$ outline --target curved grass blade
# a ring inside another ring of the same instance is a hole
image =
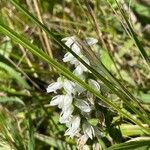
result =
[[[133,136],[131,137],[136,136],[140,136],[138,135],[143,136],[144,136],[144,133],[139,126],[135,125],[127,124],[122,124],[120,127],[121,132],[124,138],[125,137],[129,137]],[[146,124],[145,127],[149,128]]]
[[[1,96],[0,99],[0,103],[5,103],[12,102],[10,103],[14,102],[12,103],[18,103],[24,106],[25,106],[25,104],[20,98],[16,97],[15,97]]]
[[[142,150],[146,150],[150,149],[150,138],[146,137],[142,138],[140,138],[132,139],[132,140],[125,143],[118,144],[110,147],[108,148],[105,149],[107,150],[138,150],[136,149]]]
[[[36,46],[28,41],[25,37],[21,36],[11,29],[3,24],[0,23],[0,32],[8,36],[14,40],[19,44],[26,48],[32,53],[37,56],[42,60],[46,62],[50,65],[56,69],[65,76],[71,80],[75,81],[76,82],[84,88],[95,95],[97,97],[109,106],[111,107],[119,113],[133,122],[141,127],[145,132],[145,133],[150,134],[150,130],[144,127],[141,123],[141,122],[134,118],[132,116],[129,112],[126,112],[126,111],[119,108],[118,106],[102,95],[97,91],[96,91],[87,84],[77,77],[70,71],[65,67],[64,66],[53,59],[52,59],[46,54],[42,51]]]

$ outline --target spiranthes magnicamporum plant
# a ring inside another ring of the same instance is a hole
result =
[[[103,64],[95,59],[91,59],[82,53],[82,44],[88,46],[92,48],[92,45],[96,44],[97,40],[93,38],[88,38],[81,42],[75,36],[66,38],[60,41],[56,35],[40,22],[29,12],[24,8],[18,4],[15,0],[10,0],[19,10],[37,24],[36,25],[42,29],[51,37],[56,41],[69,52],[64,55],[63,61],[71,65],[73,69],[73,73],[66,67],[51,58],[34,44],[33,44],[23,36],[18,34],[0,21],[0,32],[8,36],[15,41],[20,44],[25,48],[56,69],[60,74],[65,75],[59,77],[56,82],[49,85],[47,92],[56,94],[51,100],[50,105],[54,106],[58,105],[59,109],[61,109],[60,120],[59,118],[60,123],[65,124],[67,128],[65,135],[73,138],[78,139],[79,144],[79,148],[84,148],[86,144],[92,145],[98,142],[98,140],[106,136],[109,141],[105,139],[107,146],[113,145],[114,143],[118,143],[123,142],[119,131],[119,127],[115,129],[115,126],[120,125],[122,120],[121,119],[125,117],[128,120],[124,120],[134,126],[135,124],[139,126],[139,130],[144,132],[148,135],[150,134],[149,125],[149,117],[147,113],[141,106],[127,89],[117,80],[104,68]],[[142,47],[135,34],[127,19],[123,16],[127,24],[129,32],[140,50],[144,58],[149,62],[149,58]],[[107,87],[118,96],[121,105],[118,105],[114,100],[117,99],[111,96],[115,96],[109,92],[108,93],[102,90],[104,85],[100,82],[106,83],[106,87]],[[116,115],[111,109],[116,110]],[[101,101],[105,102],[106,104],[102,103]],[[107,144],[109,142],[112,144]],[[65,45],[62,43],[65,42]],[[79,59],[77,59],[79,55]],[[109,97],[107,100],[107,96]],[[102,77],[105,76],[106,78]],[[79,83],[80,85],[76,84]]]
[[[69,136],[69,137],[78,139],[80,147],[85,145],[88,140],[88,139],[96,141],[95,140],[96,138],[100,138],[105,135],[104,134],[105,127],[104,118],[103,112],[96,108],[101,107],[106,107],[99,101],[95,101],[96,97],[92,94],[76,83],[67,79],[67,78],[63,76],[59,76],[61,77],[58,77],[56,82],[52,83],[47,87],[47,91],[48,93],[52,93],[52,92],[56,94],[51,100],[50,102],[50,106],[58,106],[58,107],[61,111],[59,121],[61,124],[65,124],[67,128],[66,133],[65,131],[65,136]],[[100,81],[98,81],[92,77],[92,73],[76,58],[69,52],[68,52],[64,55],[63,62],[71,64],[73,68],[74,68],[73,73],[74,74],[87,83],[94,89],[99,92],[101,92],[101,88]],[[90,65],[90,61],[83,55],[82,50],[82,49],[76,36],[71,36],[73,37],[67,37],[61,40],[66,43],[64,44],[67,46],[75,53],[81,58],[89,65]],[[88,46],[91,46],[97,43],[97,39],[89,37],[85,39],[82,43]],[[81,142],[83,144],[80,144],[80,140]]]

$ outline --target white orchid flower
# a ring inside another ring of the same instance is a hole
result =
[[[60,108],[63,104],[63,100],[64,96],[62,95],[57,95],[53,97],[50,103],[50,106],[54,106],[58,105],[59,107]]]
[[[79,99],[76,99],[75,102],[75,104],[81,111],[89,113],[92,109],[88,103],[87,101]]]
[[[75,93],[75,88],[74,90],[75,84],[75,83],[69,80],[65,79],[64,78],[63,87],[64,89],[68,94]]]
[[[100,89],[100,86],[98,82],[92,79],[89,79],[88,82],[91,87],[97,91],[101,90]]]
[[[94,139],[92,138],[95,137],[95,132],[93,127],[88,123],[84,123],[82,127],[83,127],[83,131],[85,135],[89,137],[90,139]]]
[[[68,128],[65,133],[65,135],[67,135],[71,137],[72,139],[78,132],[79,134],[80,128],[79,129],[80,126],[80,120],[81,120],[79,116],[73,116],[69,124],[68,123]]]
[[[60,77],[57,79],[57,82],[50,84],[47,89],[46,89],[48,93],[52,92],[57,93],[56,91],[59,89],[64,88],[65,91],[69,94],[74,93],[75,92],[74,87],[75,86],[74,82],[70,81],[71,80],[64,79]]]
[[[64,95],[57,95],[54,97],[52,99],[50,103],[50,106],[54,106],[58,105],[58,108],[66,110],[69,106],[70,108],[70,106],[72,103],[72,101],[73,99],[71,95],[66,95],[68,94]]]
[[[62,39],[63,42],[65,42],[65,45],[69,47],[76,41],[76,37],[74,36],[70,36],[72,37],[67,37]]]
[[[46,90],[47,90],[47,93],[53,92],[56,93],[56,90],[61,89],[63,86],[63,82],[61,78],[59,77],[57,80],[57,82],[55,82],[49,85]]]
[[[63,109],[60,115],[59,122],[62,123],[69,123],[71,119],[72,115],[72,113],[74,109],[73,105],[70,105],[67,109]]]
[[[64,56],[63,61],[66,62],[70,62],[71,64],[75,64],[75,62],[79,61],[69,52],[67,52]],[[71,48],[73,52],[77,54],[79,56],[83,55],[82,54],[80,48],[77,44],[78,43],[74,43],[70,48]]]
[[[89,101],[88,97],[86,102],[86,100],[77,99],[77,97],[74,101],[74,104],[72,104],[73,100],[73,96],[76,96],[80,94],[86,90],[79,85],[69,80],[64,77],[59,77],[55,83],[50,84],[47,88],[47,92],[50,93],[52,92],[57,93],[57,90],[62,89],[65,94],[63,95],[57,95],[53,97],[50,103],[50,106],[58,106],[58,108],[62,110],[61,111],[60,115],[59,122],[66,125],[68,128],[65,133],[65,135],[67,135],[71,137],[72,138],[77,135],[79,135],[81,119],[79,115],[77,115],[73,116],[72,114],[75,106],[79,108],[82,112],[87,113],[91,112],[92,108]],[[90,72],[82,63],[69,52],[67,52],[64,56],[63,60],[64,62],[68,62],[73,65],[74,65],[75,69],[74,69],[73,73],[81,79],[84,80],[86,79],[85,72]],[[61,40],[65,43],[66,47],[67,46],[83,60],[89,65],[90,65],[90,61],[82,54],[82,51],[77,38],[76,36],[71,36],[73,37],[67,37]],[[84,136],[85,136],[87,140],[88,138],[93,139],[95,136],[96,129],[87,122],[82,124],[82,129],[83,127]],[[98,82],[92,79],[88,79],[88,84],[94,89],[98,91],[100,90],[100,86]],[[83,43],[88,45],[91,46],[99,42],[95,39],[90,37],[84,40]],[[92,97],[89,98],[93,99]],[[93,104],[95,103],[90,103]]]

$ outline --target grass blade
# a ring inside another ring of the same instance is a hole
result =
[[[147,63],[149,66],[150,64],[150,59],[148,55],[147,54],[147,53],[143,47],[137,36],[132,27],[126,15],[126,14],[125,10],[121,7],[117,0],[115,0],[116,3],[122,16],[122,17],[126,23],[126,24],[128,28],[129,32],[128,32],[134,41],[140,52],[142,56]]]
[[[141,138],[132,139],[132,140],[128,142],[115,145],[108,148],[105,150],[138,150],[136,149],[146,150],[147,149],[148,150],[150,147],[150,138],[144,137],[146,138],[143,138],[139,139]]]

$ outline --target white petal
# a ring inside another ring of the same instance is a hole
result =
[[[90,139],[94,139],[92,138],[95,137],[95,133],[94,129],[90,124],[86,123],[84,123],[83,126],[83,131],[85,135],[87,135]]]
[[[81,55],[81,51],[79,46],[78,46],[77,42],[73,44],[71,48],[73,51],[74,52],[78,55]]]
[[[64,55],[63,62],[70,62],[70,64],[74,65],[78,65],[79,63],[79,61],[69,52],[68,52]]]
[[[83,71],[83,67],[80,65],[79,64],[73,72],[76,76],[81,76],[82,78]]]
[[[89,85],[95,89],[95,90],[99,91],[100,90],[100,86],[99,83],[92,79],[89,79],[88,81]]]
[[[48,93],[52,92],[56,93],[56,90],[62,88],[63,84],[61,83],[63,83],[61,78],[59,77],[57,80],[57,82],[51,84],[47,87],[47,91]]]
[[[73,111],[73,107],[71,104],[71,106],[66,109],[67,110],[62,110],[61,114],[60,115],[59,122],[62,123],[69,123],[71,118],[71,115]]]
[[[54,97],[53,97],[50,103],[50,106],[53,106],[58,105],[59,108],[61,108],[63,104],[63,102],[64,96],[62,95],[58,95]]]
[[[73,82],[66,79],[64,79],[63,87],[64,89],[68,94],[75,93],[74,87],[75,85]]]
[[[67,37],[62,39],[62,41],[65,41],[65,45],[67,45],[69,47],[74,43],[76,39],[75,36],[71,36],[73,37]]]
[[[81,111],[89,113],[87,112],[90,112],[92,110],[89,104],[87,104],[89,103],[84,100],[76,99],[75,102],[75,104]]]
[[[78,116],[74,116],[70,122],[70,123],[69,127],[65,133],[65,135],[69,135],[71,138],[75,136],[79,131],[80,123],[80,117]]]
[[[87,95],[87,100],[91,103],[89,104],[94,105],[95,101],[94,103],[94,95],[90,92],[88,90]]]
[[[53,92],[56,93],[56,90],[60,89],[61,87],[62,89],[62,83],[58,82],[56,82],[51,84],[47,87],[46,91],[47,89],[47,93]]]
[[[71,95],[63,95],[63,106],[61,108],[65,110],[66,108],[67,110],[68,106],[69,108],[72,103],[73,98],[72,97]]]
[[[68,62],[73,60],[74,58],[74,56],[69,52],[68,52],[64,55],[63,62]]]
[[[72,37],[66,37],[61,40],[61,41],[65,42]]]
[[[90,46],[91,46],[97,43],[99,41],[97,39],[89,37],[90,38],[86,38],[85,43],[89,45]]]

